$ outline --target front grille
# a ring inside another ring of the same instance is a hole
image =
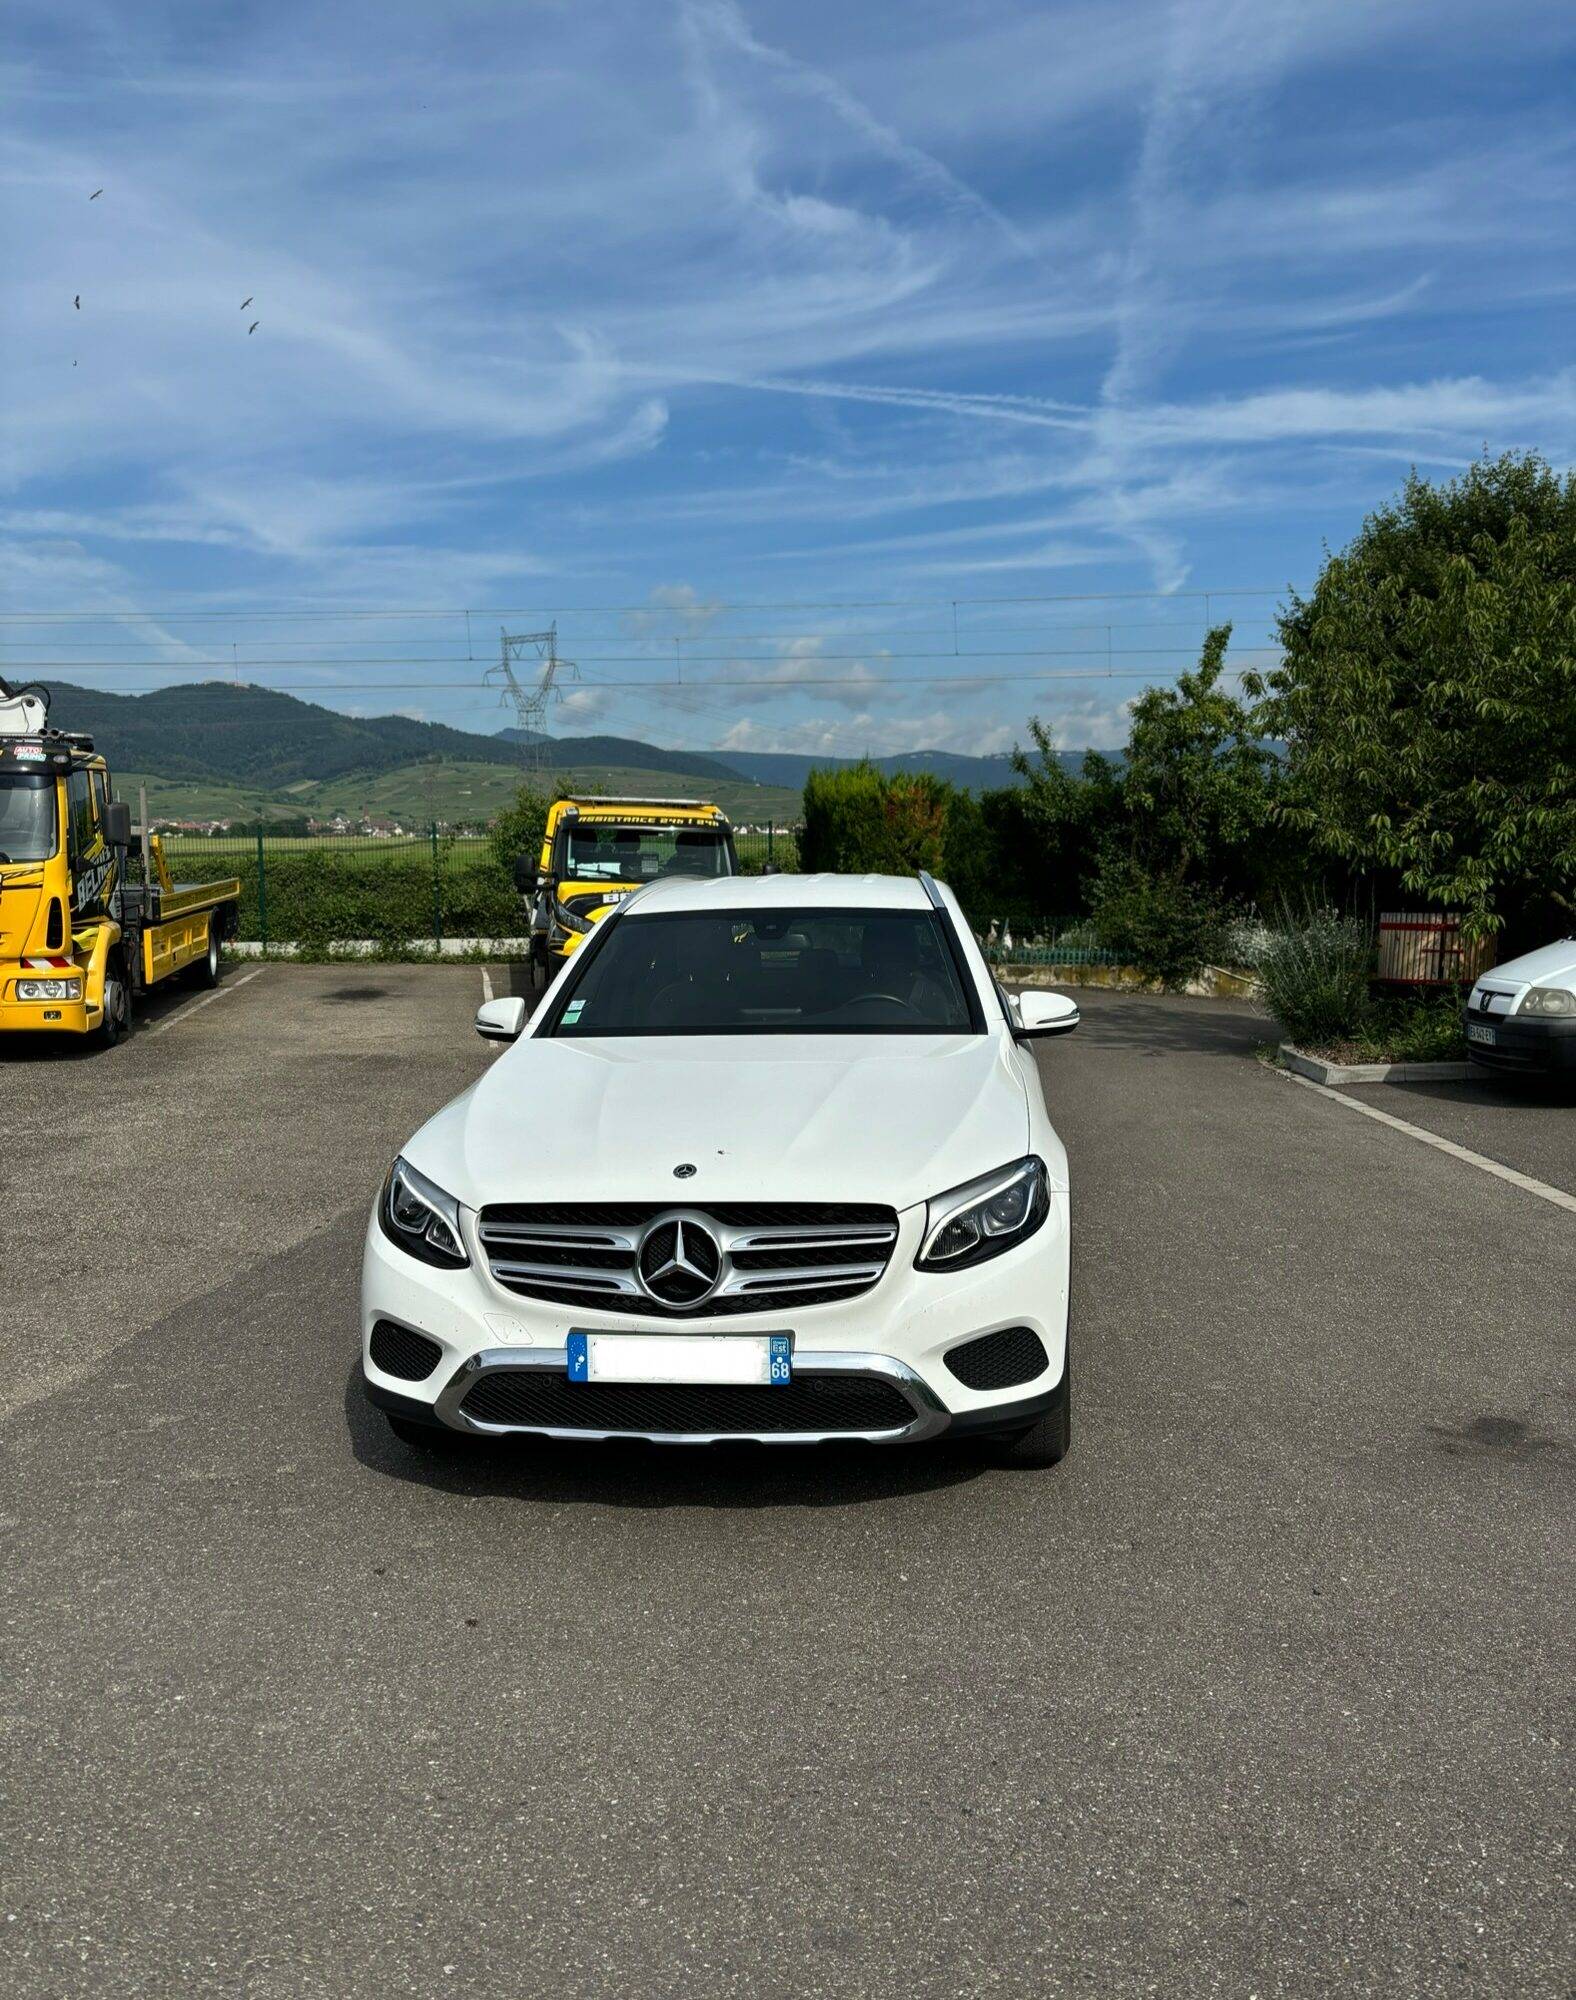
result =
[[[514,1293],[550,1302],[660,1319],[782,1312],[855,1297],[873,1287],[885,1270],[897,1237],[896,1210],[876,1204],[802,1203],[539,1203],[493,1204],[479,1211],[478,1230],[494,1279]],[[697,1281],[669,1267],[679,1219],[684,1222],[685,1258],[702,1274]]]
[[[419,1333],[387,1320],[378,1320],[374,1326],[369,1343],[371,1359],[380,1370],[392,1376],[411,1381],[423,1380],[431,1374],[441,1357],[442,1350],[437,1342]]]
[[[968,1387],[980,1391],[1001,1389],[1027,1382],[1044,1372],[1049,1360],[1038,1336],[1029,1328],[1017,1327],[982,1336],[955,1347],[944,1356],[946,1367]]]
[[[565,1375],[542,1369],[502,1369],[483,1376],[462,1400],[462,1413],[478,1422],[527,1428],[681,1435],[881,1432],[900,1430],[915,1422],[917,1413],[897,1388],[877,1378],[806,1375],[782,1386],[629,1385],[605,1383],[571,1384]]]

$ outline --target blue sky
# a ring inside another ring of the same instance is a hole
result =
[[[558,623],[581,672],[552,723],[698,747],[871,751],[1005,748],[1038,711],[1072,747],[1121,741],[1126,701],[1187,663],[1209,617],[1235,619],[1238,665],[1263,657],[1275,603],[1417,466],[1443,476],[1484,447],[1536,446],[1563,467],[1576,455],[1576,12],[1570,6],[1350,0],[1181,0],[1171,5],[930,0],[853,7],[806,0],[653,0],[379,6],[18,0],[5,49],[4,456],[0,484],[5,660],[124,690],[221,674],[290,688],[353,712],[400,710],[483,730],[510,721],[480,680],[500,628]]]

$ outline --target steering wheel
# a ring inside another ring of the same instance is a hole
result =
[[[911,1004],[899,996],[886,992],[872,992],[859,995],[847,1002],[838,1011],[843,1012],[873,1004],[885,1004],[896,1007],[906,1013],[913,1012]]]

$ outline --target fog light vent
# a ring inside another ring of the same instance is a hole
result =
[[[955,1347],[944,1356],[946,1366],[965,1386],[982,1391],[1012,1387],[1033,1379],[1045,1371],[1049,1360],[1040,1339],[1030,1328],[1016,1327],[986,1335]]]
[[[439,1344],[426,1336],[387,1320],[379,1320],[374,1325],[369,1344],[372,1362],[385,1373],[408,1381],[422,1381],[431,1374],[441,1357],[442,1350]]]

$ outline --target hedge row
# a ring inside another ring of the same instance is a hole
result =
[[[483,842],[462,848],[440,841],[436,857],[423,845],[397,852],[263,851],[260,884],[257,852],[205,852],[186,846],[172,861],[173,872],[183,881],[208,881],[235,875],[242,881],[238,935],[242,940],[294,941],[313,948],[348,939],[370,939],[389,949],[442,936],[504,937],[520,935],[524,911],[509,876]]]

